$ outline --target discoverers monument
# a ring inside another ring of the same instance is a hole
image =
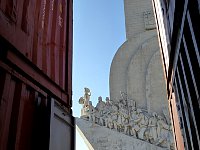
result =
[[[110,77],[109,81],[110,87],[110,97],[106,97],[105,100],[100,96],[98,98],[98,102],[96,106],[93,106],[91,98],[91,92],[89,88],[84,88],[84,94],[80,97],[79,102],[82,106],[81,113],[81,117],[76,119],[77,128],[84,139],[89,149],[102,150],[159,150],[166,149],[173,150],[174,146],[173,137],[169,113],[168,110],[168,105],[162,66],[156,30],[156,25],[154,20],[154,16],[152,8],[151,0],[124,0],[126,31],[126,37],[127,39],[117,51],[113,59],[110,70]]]

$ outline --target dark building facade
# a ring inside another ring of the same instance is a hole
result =
[[[75,150],[74,118],[72,115],[72,29],[72,0],[22,0],[16,1],[0,0],[0,150]]]
[[[171,116],[174,133],[174,138],[177,150],[187,149],[188,150],[195,150],[200,149],[200,117],[199,119],[200,111],[200,28],[200,0],[152,0],[154,9],[155,17],[157,25],[158,36],[160,44],[160,48],[162,57],[164,72],[166,80],[166,85]]]

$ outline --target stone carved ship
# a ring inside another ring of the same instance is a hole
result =
[[[151,114],[147,112],[148,111],[143,109],[137,108],[135,100],[129,99],[126,93],[120,92],[121,96],[121,99],[113,101],[106,97],[106,101],[103,101],[101,95],[98,99],[98,102],[95,108],[90,100],[91,93],[89,89],[85,87],[85,92],[84,96],[79,99],[79,103],[83,105],[81,112],[81,118],[88,121],[101,126],[108,128],[117,132],[123,133],[134,138],[140,139],[155,145],[172,150],[174,149],[174,145],[171,125],[169,120],[165,113],[165,109],[163,109],[163,115],[158,115],[155,111]]]

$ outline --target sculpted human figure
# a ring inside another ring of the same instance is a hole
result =
[[[104,116],[105,118],[104,114],[105,108],[104,110],[105,104],[105,103],[106,102],[102,101],[102,97],[100,95],[98,98],[98,102],[96,106],[97,107],[95,107],[98,112],[97,119],[98,117],[98,119],[97,123],[103,126],[104,124]]]
[[[119,102],[118,115],[117,123],[118,125],[118,131],[120,132],[122,130],[124,121],[124,115],[123,117],[124,113],[123,115],[124,111],[123,108],[124,110],[123,105],[123,103],[121,102]]]
[[[118,114],[118,109],[119,109],[117,105],[115,104],[113,105],[112,106],[113,110],[112,115],[112,119],[114,130],[115,128],[118,132],[119,131],[119,127],[118,118],[119,117]]]
[[[134,127],[134,125],[131,119],[133,119],[131,115],[129,114],[129,110],[125,109],[122,110],[123,119],[123,123],[124,133],[128,135],[136,136],[136,132],[135,132],[134,128],[132,128],[133,125]]]
[[[84,88],[85,92],[84,96],[80,97],[79,102],[83,107],[81,110],[81,118],[82,118],[93,123],[96,123],[102,126],[104,126],[110,129],[113,129],[119,132],[123,132],[124,134],[132,136],[139,139],[147,141],[151,143],[170,150],[174,150],[174,144],[173,137],[170,124],[169,126],[166,120],[167,115],[163,113],[165,117],[159,116],[155,111],[149,119],[150,115],[145,112],[147,111],[137,108],[136,109],[136,104],[134,100],[126,101],[127,95],[122,93],[123,98],[116,102],[114,102],[107,97],[106,98],[106,102],[102,101],[102,97],[100,95],[98,98],[98,102],[95,108],[90,100],[91,93],[88,88]]]
[[[95,118],[95,114],[96,110],[95,110],[94,106],[93,106],[91,101],[89,101],[89,121],[95,123],[96,119]]]
[[[122,99],[120,101],[123,103],[124,107],[127,107],[127,94],[123,92],[120,91],[120,92]]]
[[[157,129],[158,137],[158,142],[157,140],[156,145],[158,145],[162,146],[167,145],[168,138],[169,134],[170,127],[166,122],[164,118],[160,116],[158,116],[157,127],[158,125]]]
[[[130,111],[133,113],[130,114],[130,118],[129,123],[131,128],[130,129],[130,135],[136,137],[136,132],[139,131],[139,127],[137,123],[135,123],[135,120],[138,119],[137,114],[136,108],[135,110]]]
[[[81,115],[82,117],[85,113],[84,102],[85,101],[84,97],[80,97],[79,100],[79,104],[82,104],[83,109],[82,107],[81,111]]]
[[[113,127],[113,122],[111,114],[108,114],[105,120],[105,126],[108,128],[112,129]]]
[[[109,102],[111,106],[114,105],[113,99],[112,101],[110,98]]]
[[[149,131],[149,140],[151,143],[155,143],[156,142],[158,137],[157,132],[157,113],[154,112],[152,115],[153,115],[149,120],[149,125],[148,123]]]
[[[111,104],[109,98],[110,97],[106,97],[105,107],[104,108],[104,112],[103,110],[104,115],[106,115],[111,112]]]
[[[130,118],[128,110],[123,107],[121,107],[120,112],[119,112],[121,116],[121,119],[122,123],[121,121],[122,127],[123,129],[124,127],[124,133],[129,135],[130,133],[129,132],[131,127],[129,123],[129,118]]]
[[[133,110],[136,110],[136,102],[135,101],[131,99],[129,102],[128,108],[129,110],[129,114],[131,114]]]
[[[100,95],[98,98],[98,102],[95,108],[97,111],[97,116],[96,114],[97,119],[97,123],[101,125],[103,121],[102,117],[103,115],[104,108],[105,104],[102,100],[102,98]]]
[[[169,128],[169,129],[167,141],[168,142],[167,145],[168,149],[171,150],[175,150],[174,143],[174,141],[172,131],[172,127],[170,123]]]
[[[132,130],[131,124],[130,126],[130,123],[124,123],[123,125],[124,129],[124,133],[128,135],[131,135],[132,133],[131,129]]]
[[[80,104],[84,105],[84,101],[85,101],[84,97],[80,97],[79,100],[79,104]]]
[[[108,106],[112,105],[110,103],[109,97],[106,97],[106,105],[110,105]]]
[[[132,128],[131,132],[132,130],[131,134],[136,137],[138,137],[138,133],[140,129],[139,124],[139,123],[141,119],[140,114],[138,114],[142,111],[139,109],[137,109],[133,111],[131,115],[131,124]]]
[[[138,136],[138,138],[145,140],[144,135],[144,133],[147,128],[148,124],[148,120],[147,116],[146,116],[142,113],[141,109],[138,109],[137,113],[138,113],[136,121],[135,119],[134,122],[138,124],[139,128],[138,132],[137,130]]]
[[[81,110],[81,117],[85,119],[88,119],[89,115],[89,111],[88,106],[89,108],[89,102],[91,94],[90,90],[88,88],[84,88],[84,92],[85,92],[84,96],[80,97],[79,102],[79,104],[82,104],[83,108]]]
[[[98,121],[99,125],[104,126],[105,124],[105,116],[104,115],[99,117],[99,123]]]
[[[119,103],[119,114],[121,118],[120,121],[121,125],[123,123],[128,123],[129,122],[128,118],[129,120],[128,110],[124,107],[123,103]]]
[[[98,102],[96,106],[96,109],[99,111],[100,115],[103,115],[103,110],[105,106],[105,102],[102,101],[102,97],[100,95],[98,98]]]
[[[85,87],[84,89],[85,95],[84,93],[84,98],[85,102],[84,100],[84,106],[82,107],[87,107],[89,104],[89,102],[91,94],[90,89]]]

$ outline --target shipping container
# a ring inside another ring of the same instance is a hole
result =
[[[0,150],[74,150],[75,140],[74,120],[71,109],[72,105],[72,0],[21,0],[17,1],[9,0],[0,0]]]
[[[46,92],[39,87],[35,85],[21,75],[14,71],[5,64],[0,61],[0,150],[56,150],[74,150],[74,119],[70,113],[70,109],[66,107],[60,103],[50,94]]]
[[[47,88],[66,104],[71,106],[71,102],[70,102],[72,90],[71,86],[72,58],[72,0],[21,0],[17,1],[9,0],[0,0],[0,33],[1,39],[5,39],[12,47],[9,49],[1,49],[1,56],[3,51],[8,62],[15,65],[20,69],[30,76],[34,81],[39,83],[43,86]]]

